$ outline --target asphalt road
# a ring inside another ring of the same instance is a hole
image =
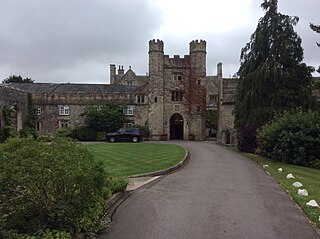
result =
[[[223,239],[233,238],[242,239],[271,239],[275,238],[284,239],[311,239],[320,237],[302,212],[281,187],[257,165],[253,162],[220,146],[207,142],[174,142],[188,148],[191,157],[189,163],[180,171],[164,177],[158,182],[144,186],[133,193],[127,200],[123,202],[114,215],[112,225],[108,232],[100,237],[111,239],[190,239],[212,239],[216,238]]]

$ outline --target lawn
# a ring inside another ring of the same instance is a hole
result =
[[[97,144],[87,145],[88,150],[94,154],[96,160],[102,161],[108,174],[111,176],[129,176],[153,172],[168,168],[176,165],[182,161],[185,155],[185,149],[180,146],[169,144],[140,143],[107,143],[105,144]]]
[[[292,197],[299,205],[313,223],[317,225],[318,228],[320,228],[320,223],[319,219],[320,215],[320,208],[310,208],[306,206],[306,203],[312,199],[316,200],[319,205],[320,203],[320,170],[303,167],[281,163],[282,162],[277,162],[252,154],[242,153],[247,157],[255,161],[261,165],[268,165],[270,166],[264,169],[269,172],[279,183],[279,184],[289,192]],[[303,185],[302,189],[307,189],[309,196],[305,197],[297,195],[298,188],[293,187],[292,184],[297,181],[302,183]],[[290,173],[294,175],[295,179],[286,179],[286,175]],[[284,172],[280,173],[278,172],[278,168],[282,168]]]

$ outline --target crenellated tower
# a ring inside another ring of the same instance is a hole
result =
[[[198,125],[189,131],[193,131],[197,135],[198,135],[197,139],[202,141],[205,137],[205,122],[206,100],[206,41],[202,40],[195,40],[190,43],[190,84],[191,86],[189,90],[189,96],[192,100],[191,104],[192,104],[190,115],[191,122],[193,122],[193,125]]]
[[[163,120],[164,106],[164,45],[163,41],[158,39],[156,40],[149,40],[149,88],[148,93],[149,103],[148,122],[153,135],[154,139],[159,139],[164,132],[163,131],[164,124]]]
[[[193,70],[195,75],[199,78],[204,78],[206,75],[206,41],[202,40],[197,40],[190,42],[190,52],[191,62],[191,66]]]

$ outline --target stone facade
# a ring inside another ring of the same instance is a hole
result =
[[[4,84],[0,85],[0,127],[4,126],[2,111],[3,105],[9,105],[15,107],[17,113],[14,122],[17,129],[21,129],[27,114],[27,92],[31,93],[37,113],[37,130],[40,135],[56,133],[59,128],[67,126],[71,128],[83,125],[84,119],[80,116],[87,106],[104,104],[108,101],[112,101],[122,106],[128,119],[127,125],[133,124],[148,125],[152,133],[152,140],[168,140],[172,139],[189,140],[204,140],[211,136],[217,136],[217,141],[223,144],[234,144],[234,119],[233,112],[237,82],[237,78],[223,78],[221,62],[217,66],[217,75],[207,77],[206,70],[206,42],[202,40],[189,42],[189,54],[182,57],[176,55],[172,57],[164,54],[164,43],[160,40],[150,40],[149,45],[149,73],[145,75],[136,75],[130,66],[126,72],[122,65],[117,68],[114,64],[110,64],[110,84],[56,84],[42,83]],[[206,129],[205,114],[207,109],[218,110],[218,127],[214,129]],[[318,89],[313,92],[320,98]]]
[[[233,144],[235,141],[234,123],[234,119],[233,110],[235,102],[235,97],[237,85],[237,78],[224,78],[220,77],[219,80],[219,97],[218,110],[219,114],[218,125],[218,130],[217,137],[219,142],[223,144]]]
[[[152,134],[154,139],[182,139],[186,140],[190,138],[197,140],[205,140],[205,133],[206,87],[206,41],[191,41],[189,55],[186,55],[182,58],[175,56],[171,59],[168,55],[164,55],[163,49],[164,45],[162,41],[158,40],[152,40],[149,43],[149,87],[148,95],[149,103],[149,109],[148,120]]]
[[[4,120],[3,111],[3,107],[6,106],[12,107],[14,108],[14,112],[12,114],[12,122],[17,131],[21,130],[23,126],[23,122],[25,122],[28,110],[28,93],[24,91],[10,87],[5,87],[1,85],[0,86],[0,128],[3,128],[5,124]]]

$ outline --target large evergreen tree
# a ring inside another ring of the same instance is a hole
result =
[[[310,28],[317,33],[320,33],[320,25],[317,25],[310,23]],[[320,43],[317,42],[317,46],[320,47]],[[320,65],[317,71],[320,73]]]
[[[278,12],[278,0],[264,0],[261,6],[265,11],[265,15],[261,18],[255,31],[252,35],[249,43],[242,49],[240,59],[241,65],[238,73],[240,77],[237,89],[236,103],[235,108],[235,124],[237,129],[253,125],[258,128],[272,119],[276,113],[287,109],[294,108],[299,106],[308,108],[311,101],[311,76],[312,68],[303,63],[303,50],[301,46],[301,39],[294,30],[294,26],[298,23],[298,17],[291,17]]]

